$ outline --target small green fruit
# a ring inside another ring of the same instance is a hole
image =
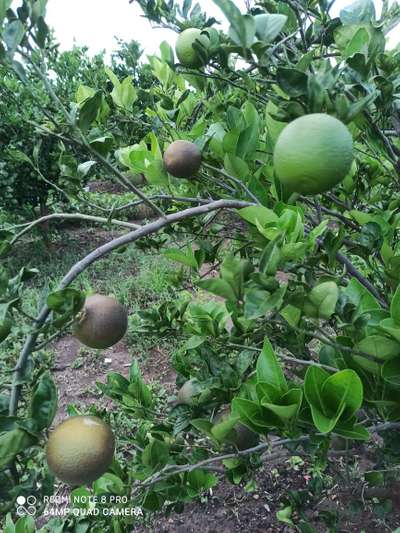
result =
[[[352,137],[346,126],[337,119],[329,115],[321,113],[316,113],[303,116],[295,120],[286,126],[281,133],[275,145],[273,159],[276,175],[283,185],[290,191],[305,195],[322,193],[331,189],[344,179],[351,167],[353,157],[352,150]]]
[[[188,28],[181,33],[178,37],[175,47],[176,54],[181,64],[189,68],[196,68],[201,67],[204,63],[202,58],[199,54],[197,50],[193,47],[193,43],[197,41],[204,49],[206,53],[210,44],[210,40],[206,34],[202,33],[202,30],[195,28]]]

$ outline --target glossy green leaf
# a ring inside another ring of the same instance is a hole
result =
[[[343,8],[340,12],[340,19],[343,25],[349,25],[363,23],[369,23],[375,21],[375,8],[374,4],[372,0],[356,0],[349,5]]]
[[[363,399],[363,386],[361,380],[356,372],[350,369],[344,369],[328,377],[328,379],[322,384],[322,394],[325,404],[333,413],[338,407],[344,404],[347,418],[354,415],[359,408],[361,407]]]
[[[390,307],[390,311],[391,317],[396,324],[400,326],[400,285],[399,285],[392,299]]]
[[[257,380],[261,382],[265,382],[273,386],[279,390],[280,390],[283,395],[288,389],[287,383],[282,369],[275,355],[271,344],[267,337],[266,339],[265,337],[263,349],[258,358],[256,366],[257,376]]]
[[[34,420],[38,431],[50,427],[51,424],[57,411],[57,406],[58,402],[57,395],[57,389],[54,381],[49,371],[41,375],[41,376],[34,389],[31,400],[30,409],[30,417]]]
[[[364,352],[378,359],[384,360],[388,360],[400,355],[400,343],[391,338],[380,335],[370,335],[360,341],[357,345],[357,350]]]
[[[382,368],[382,376],[384,380],[392,385],[399,387],[400,385],[400,358],[396,358],[385,362]]]
[[[265,43],[269,43],[273,41],[279,34],[283,30],[288,19],[287,15],[279,14],[263,14],[255,16],[256,28],[256,34],[259,39]]]
[[[277,69],[277,81],[280,87],[287,95],[292,97],[296,97],[307,94],[307,89],[308,79],[307,75],[303,72],[292,68],[287,68],[281,67]]]
[[[30,434],[23,430],[18,428],[0,435],[0,467],[4,467],[10,463],[18,454],[27,448],[33,445],[36,441]]]
[[[278,216],[272,210],[262,206],[251,206],[239,210],[239,214],[243,219],[252,224],[255,225],[257,220],[262,226],[278,221]]]

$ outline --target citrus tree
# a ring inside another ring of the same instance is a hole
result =
[[[398,498],[395,472],[400,458],[395,443],[400,431],[400,251],[398,247],[400,155],[400,52],[387,48],[385,35],[399,22],[400,7],[385,5],[379,21],[371,0],[356,1],[333,19],[326,1],[258,1],[243,15],[231,0],[214,0],[230,25],[226,33],[189,0],[184,3],[138,0],[149,21],[178,32],[175,52],[165,41],[160,47],[160,56],[150,56],[146,104],[139,114],[132,112],[137,93],[130,78],[121,79],[108,68],[104,69],[112,85],[112,111],[102,87],[80,87],[78,102],[65,103],[48,73],[50,54],[44,1],[25,1],[17,14],[8,9],[10,1],[0,3],[3,68],[17,73],[34,106],[50,114],[52,125],[39,125],[66,150],[80,149],[82,168],[94,166],[133,192],[152,211],[151,221],[130,230],[83,257],[64,276],[35,319],[1,398],[0,440],[1,502],[3,511],[11,510],[18,495],[32,493],[53,494],[55,476],[75,488],[72,495],[120,495],[147,511],[176,510],[226,477],[232,482],[251,481],[257,466],[273,457],[303,454],[324,465],[339,437],[347,450],[368,445],[389,495]],[[170,360],[178,376],[176,401],[165,404],[142,378],[137,361],[132,362],[128,378],[112,372],[99,387],[129,422],[129,434],[115,443],[101,419],[69,419],[51,433],[46,450],[47,433],[57,409],[57,391],[50,372],[41,365],[40,353],[49,341],[70,326],[84,345],[102,349],[119,340],[126,331],[126,314],[115,298],[101,304],[106,295],[86,296],[73,286],[80,273],[107,255],[162,232],[166,256],[191,274],[191,291],[177,291],[177,298],[135,316],[135,332],[182,339],[182,349]],[[24,299],[23,284],[34,273],[24,270],[16,278],[4,270],[1,278],[0,331],[4,340],[13,326],[13,317]],[[134,145],[106,126],[122,116],[143,126],[143,137]],[[134,523],[134,517],[94,517],[90,531],[124,531]],[[19,239],[40,222],[39,218],[21,231],[8,227],[2,233],[1,252],[10,255]],[[130,177],[141,172],[158,193],[149,197]],[[33,82],[24,76],[27,69],[44,90],[49,103],[35,102]],[[84,220],[121,224],[112,211],[106,216],[71,215]],[[72,517],[52,522],[48,527],[72,528]],[[181,227],[189,237],[183,243],[175,238]],[[310,532],[301,516],[295,527]],[[34,530],[33,519],[24,517],[23,525]],[[5,526],[14,531],[11,513]],[[29,474],[23,464],[36,464]],[[219,275],[207,276],[211,266]]]

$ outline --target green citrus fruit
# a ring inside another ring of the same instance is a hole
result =
[[[281,133],[276,143],[273,156],[274,166],[278,179],[291,191],[303,194],[317,194],[331,189],[344,179],[350,169],[352,161],[352,137],[346,126],[337,119],[326,114],[315,113],[303,116],[295,120],[286,126]]]
[[[179,62],[183,65],[189,68],[196,68],[200,67],[204,64],[202,58],[192,45],[196,41],[204,47],[205,51],[208,49],[210,42],[206,34],[201,34],[202,30],[195,28],[189,28],[180,33],[176,42],[175,49]]]
[[[51,433],[47,444],[46,455],[49,468],[59,479],[73,486],[91,483],[105,473],[112,461],[115,447],[115,441],[114,436],[109,426],[96,416],[72,416],[63,422]]]
[[[100,349],[104,349],[114,345],[125,335],[128,323],[126,310],[115,298],[98,294],[94,294],[86,298],[82,314],[74,325],[73,330],[74,335],[78,338],[81,343],[91,348]]]
[[[202,156],[200,151],[196,144],[185,140],[177,140],[170,144],[166,151],[165,151],[163,159],[165,168],[172,176],[179,178],[189,178],[197,173],[201,165]]]

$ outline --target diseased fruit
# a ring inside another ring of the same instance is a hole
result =
[[[163,158],[165,169],[173,176],[179,178],[188,178],[196,174],[200,168],[202,157],[201,153],[196,144],[185,140],[178,140],[171,143],[165,152]]]
[[[273,159],[275,171],[279,180],[291,191],[306,195],[311,194],[317,194],[331,189],[344,179],[351,167],[352,161],[352,137],[346,126],[336,118],[326,114],[318,113],[303,116],[293,121],[284,128],[277,140],[274,151]]]
[[[252,447],[257,445],[259,441],[259,435],[240,422],[237,422],[234,427],[225,438],[226,441],[236,446],[240,450],[244,450]],[[230,417],[231,413],[230,408],[227,407],[215,416],[213,421],[214,425],[222,422],[226,420]]]
[[[86,298],[81,318],[73,325],[73,334],[79,339],[81,343],[91,348],[100,349],[104,349],[112,346],[122,339],[126,332],[128,323],[126,310],[115,298],[98,294],[94,294]]]
[[[106,472],[113,459],[115,444],[114,436],[109,426],[98,417],[82,415],[69,418],[63,422],[51,433],[47,444],[46,453],[49,468],[59,479],[73,486],[91,483]]]
[[[210,44],[210,40],[206,34],[202,34],[202,30],[195,28],[188,28],[179,34],[175,47],[176,54],[180,63],[189,68],[196,68],[200,67],[204,64],[203,59],[196,49],[192,46],[196,40],[204,49],[206,53]]]
[[[193,405],[194,401],[194,397],[198,395],[200,391],[200,387],[195,379],[187,380],[179,390],[177,395],[177,399],[176,403],[186,405]]]
[[[8,319],[6,318],[2,321],[0,321],[0,343],[6,339],[10,333],[12,326],[12,322]]]

